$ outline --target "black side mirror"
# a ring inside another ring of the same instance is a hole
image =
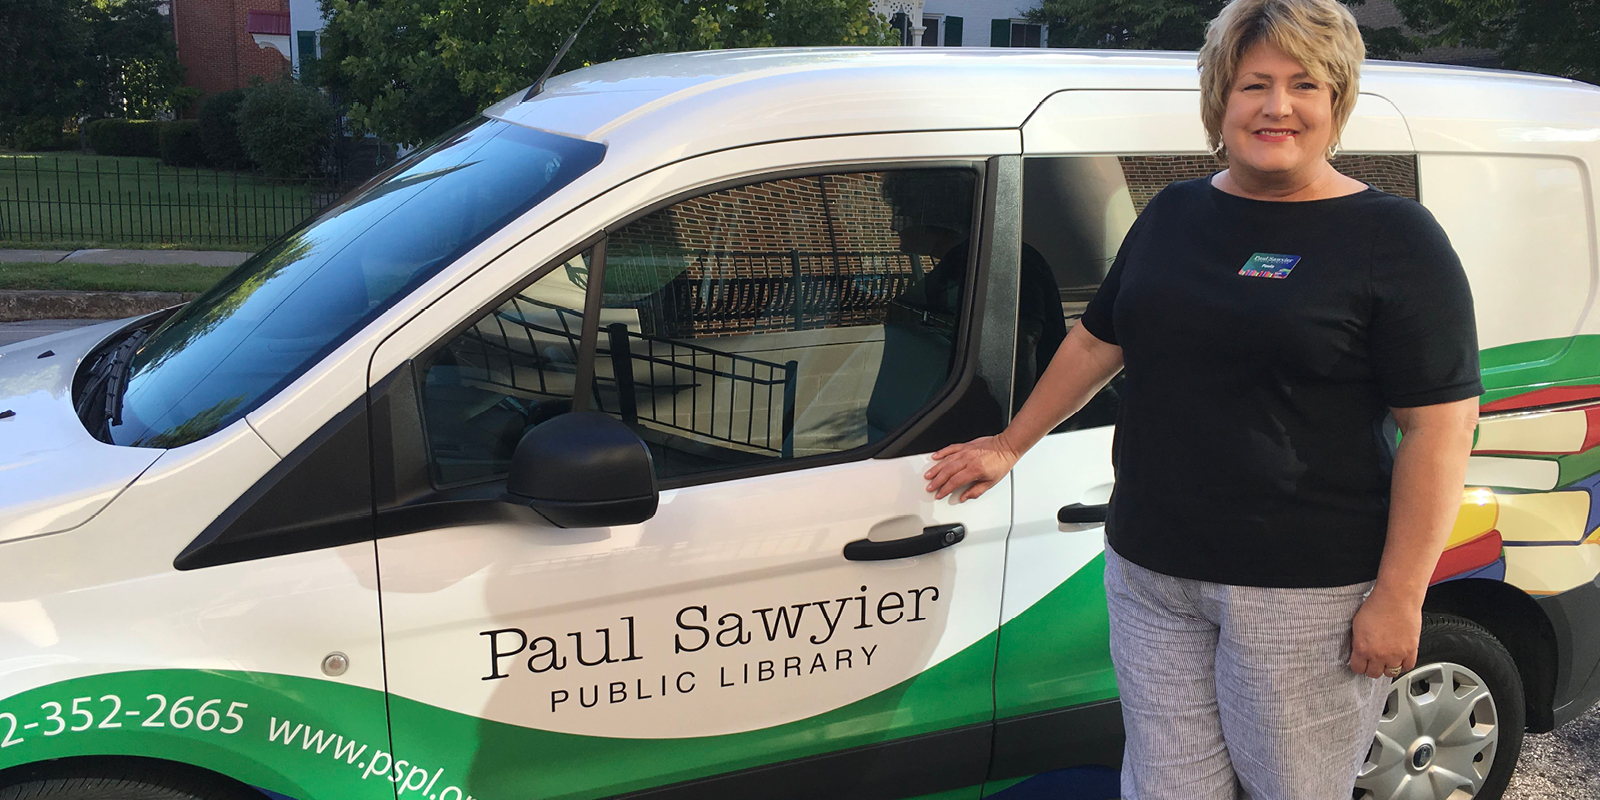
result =
[[[659,498],[652,457],[645,443],[624,422],[600,412],[582,411],[563,414],[534,427],[521,439],[515,451],[507,482],[507,493],[521,500],[559,527],[597,527],[640,523],[655,515]]]

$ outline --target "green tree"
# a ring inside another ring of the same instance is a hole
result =
[[[170,107],[182,76],[168,19],[156,11],[158,0],[0,0],[0,64],[6,65],[5,80],[0,80],[0,138],[11,139],[24,127],[61,129],[62,122],[80,115],[149,118]]]
[[[0,5],[0,63],[5,65],[5,79],[0,81],[0,136],[8,136],[31,119],[51,119],[59,123],[80,110],[83,96],[82,77],[87,70],[92,34],[85,16],[83,0],[4,0]]]
[[[322,0],[330,21],[324,31],[319,78],[349,109],[349,120],[359,130],[374,132],[391,141],[416,143],[437,135],[483,107],[531,84],[588,11],[592,0]],[[891,44],[897,37],[886,21],[870,12],[869,0],[737,0],[707,3],[696,0],[611,0],[602,4],[557,68],[562,71],[634,55],[740,47]]]
[[[302,179],[319,176],[337,129],[337,113],[320,92],[290,80],[282,80],[257,86],[247,91],[234,113],[239,141],[249,160],[270,176],[289,179]]]
[[[92,0],[84,5],[85,17],[92,33],[91,66],[84,74],[86,107],[81,110],[93,116],[111,115],[134,119],[150,119],[172,107],[174,94],[183,79],[183,69],[179,61],[170,19],[156,10],[162,0]]]
[[[1431,45],[1484,47],[1495,50],[1505,67],[1564,76],[1600,85],[1600,0],[1395,0],[1409,28],[1431,32],[1419,38]]]
[[[1025,14],[1029,21],[1049,25],[1051,46],[1065,47],[1195,51],[1203,44],[1206,24],[1226,5],[1227,0],[1043,0],[1042,6]],[[1396,27],[1375,29],[1363,26],[1361,30],[1371,57],[1394,58],[1418,48]],[[1364,5],[1365,0],[1343,0],[1348,6]],[[1445,4],[1454,0],[1436,0]]]

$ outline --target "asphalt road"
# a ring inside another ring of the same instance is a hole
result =
[[[1600,705],[1553,733],[1526,736],[1524,740],[1523,751],[1504,800],[1593,800],[1600,797]]]
[[[1503,800],[1595,800],[1600,797],[1600,705],[1553,733],[1526,736],[1517,770]],[[24,322],[0,323],[0,346],[47,334],[95,323],[100,320],[39,320]]]
[[[78,327],[102,322],[105,320],[84,320],[71,319],[67,320],[38,320],[0,323],[0,347],[28,339]]]

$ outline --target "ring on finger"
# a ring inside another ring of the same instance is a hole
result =
[[[1391,678],[1398,677],[1403,672],[1403,668],[1399,666],[1394,666],[1384,669],[1384,675]]]

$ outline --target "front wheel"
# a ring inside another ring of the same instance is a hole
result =
[[[1355,800],[1499,800],[1508,784],[1520,752],[1525,724],[1524,688],[1514,660],[1500,642],[1482,626],[1461,617],[1425,613],[1416,668],[1394,680],[1379,723],[1378,732],[1357,777]]]

